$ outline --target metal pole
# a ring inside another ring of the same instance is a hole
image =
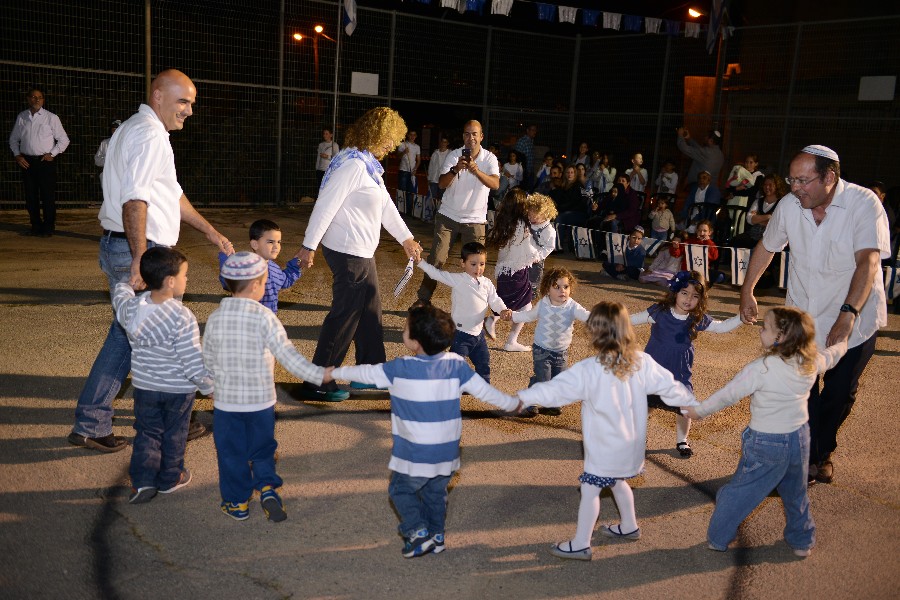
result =
[[[152,71],[152,62],[151,58],[152,50],[152,43],[151,34],[152,30],[151,23],[151,0],[145,0],[144,6],[145,18],[145,101],[149,101],[151,87]]]
[[[280,7],[279,32],[279,55],[277,103],[276,120],[276,176],[275,201],[276,205],[281,205],[282,201],[282,151],[283,98],[284,60],[284,53],[285,41],[284,37],[285,29],[284,21],[285,13],[285,0],[281,0]]]
[[[332,135],[332,159],[335,155],[334,148],[335,140],[337,136],[336,123],[337,125],[338,105],[339,73],[341,42],[343,35],[341,30],[342,14],[342,7],[341,0],[337,1],[337,17],[336,24],[337,46],[335,60],[334,76],[333,95]]]
[[[672,36],[666,36],[666,47],[663,71],[661,80],[655,141],[653,156],[652,171],[649,172],[648,177],[652,177],[652,173],[657,173],[660,164],[659,153],[661,138],[663,114],[665,106],[665,98],[666,94],[668,66],[670,57],[671,44]],[[649,203],[645,202],[645,206],[649,208]],[[648,180],[648,189],[650,186]]]
[[[492,48],[492,37],[493,27],[489,25],[488,30],[486,44],[486,51],[484,54],[484,69],[483,84],[482,107],[483,131],[488,131],[490,128],[490,116],[488,110],[488,98],[490,71],[490,60]]]
[[[387,103],[389,107],[392,105],[393,89],[394,60],[395,50],[396,28],[396,11],[392,11],[391,16],[391,27],[389,48],[388,65],[389,69],[388,74],[387,99]]]
[[[574,121],[575,117],[579,62],[580,54],[581,34],[577,34],[575,39],[574,58],[571,77],[570,94],[570,102],[567,129],[566,148],[573,149]],[[532,169],[537,165],[531,165]]]
[[[786,158],[786,149],[791,112],[792,101],[799,65],[799,63],[803,25],[801,21],[797,26],[797,30],[791,74],[788,91],[786,99],[785,112],[779,160],[778,167],[781,172],[785,172],[784,166]]]

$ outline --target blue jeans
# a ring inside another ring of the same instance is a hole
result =
[[[476,372],[488,383],[490,380],[490,372],[489,353],[483,329],[477,337],[470,334],[457,330],[450,351],[470,359]]]
[[[168,489],[175,485],[179,480],[184,467],[184,456],[187,439],[189,421],[195,393],[169,393],[139,389],[135,389],[134,400],[135,424],[136,435],[133,442],[133,448],[129,471],[133,488],[154,487],[161,489]]]
[[[398,172],[398,189],[405,192],[406,214],[411,216],[413,213],[414,203],[416,190],[413,184],[413,177],[412,172],[400,170]]]
[[[415,532],[426,528],[431,535],[444,533],[447,506],[448,486],[452,476],[416,477],[392,471],[389,487],[389,495],[401,519],[398,529],[403,538],[410,538]]]
[[[73,432],[91,438],[103,437],[112,434],[113,402],[130,371],[131,359],[131,349],[126,333],[114,317],[105,341],[94,362],[77,402]],[[100,240],[99,265],[108,279],[111,296],[117,283],[129,281],[132,258],[127,239],[103,235]],[[155,246],[154,242],[148,240],[147,245],[148,249]]]
[[[529,388],[536,383],[549,381],[561,372],[567,369],[567,351],[559,352],[546,349],[534,343],[532,346],[534,374],[529,381]]]
[[[815,543],[815,525],[810,512],[810,504],[807,492],[808,463],[810,447],[809,426],[805,424],[797,430],[784,434],[763,433],[747,428],[742,432],[742,455],[735,474],[729,483],[722,487],[717,494],[715,509],[710,521],[707,537],[710,544],[722,551],[736,536],[738,527],[744,520],[768,495],[773,489],[777,489],[782,501],[786,520],[784,538],[788,545],[795,549],[811,549]]]
[[[277,445],[274,435],[275,421],[275,411],[273,406],[260,411],[244,412],[233,412],[214,409],[214,424],[213,434],[217,455],[220,493],[224,502],[240,503],[247,502],[255,489],[260,490],[265,486],[280,487],[284,481],[276,474],[274,457]]]

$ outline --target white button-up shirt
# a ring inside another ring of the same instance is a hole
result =
[[[165,126],[150,106],[142,104],[137,112],[119,127],[110,140],[102,178],[104,199],[99,214],[101,225],[106,230],[123,232],[122,211],[124,204],[132,199],[147,202],[146,238],[164,246],[175,246],[180,232],[180,201],[183,191],[177,179],[173,152]]]
[[[439,211],[443,215],[458,223],[472,223],[485,224],[490,189],[486,186],[473,174],[466,170],[459,172],[455,181],[445,190]],[[500,175],[499,164],[495,156],[482,147],[478,154],[474,159],[479,170],[488,175]],[[441,171],[442,175],[448,173],[457,163],[463,148],[454,149],[445,159]]]
[[[815,321],[817,346],[822,349],[828,334],[840,314],[840,306],[844,304],[856,266],[855,252],[866,249],[877,249],[882,259],[890,257],[888,221],[883,207],[873,192],[860,186],[839,180],[831,203],[821,224],[817,225],[810,209],[803,209],[798,199],[791,192],[780,201],[772,214],[762,241],[767,251],[779,252],[789,243],[789,271],[786,304],[797,307],[809,313]],[[871,292],[854,324],[848,343],[850,349],[859,345],[888,323],[882,270],[875,274]]]
[[[65,151],[70,142],[58,116],[53,113],[42,108],[36,113],[32,114],[29,108],[18,115],[9,139],[10,148],[14,156],[22,155],[37,156],[42,156],[48,153],[55,157]]]

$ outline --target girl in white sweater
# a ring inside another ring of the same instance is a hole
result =
[[[815,525],[810,514],[807,481],[810,444],[807,402],[810,390],[818,375],[833,367],[847,351],[847,341],[829,347],[821,353],[816,352],[814,322],[807,313],[792,307],[778,307],[770,310],[765,316],[760,335],[764,355],[743,368],[732,381],[697,407],[686,407],[682,412],[694,419],[702,418],[750,396],[751,421],[742,434],[742,455],[733,479],[719,490],[707,534],[710,550],[724,551],[737,534],[738,525],[776,488],[783,503],[786,520],[784,538],[797,556],[808,557],[815,542]]]
[[[601,302],[593,307],[586,323],[598,355],[579,362],[547,382],[539,383],[517,394],[523,404],[556,407],[582,401],[581,413],[584,451],[584,471],[580,477],[581,491],[577,528],[574,538],[552,546],[550,552],[563,559],[591,560],[591,537],[600,511],[600,495],[604,487],[610,488],[621,518],[621,523],[601,527],[601,535],[620,539],[639,539],[641,533],[636,521],[633,493],[626,480],[643,472],[647,426],[647,394],[659,394],[664,402],[673,406],[697,405],[693,395],[666,370],[639,349],[626,309],[621,303]]]

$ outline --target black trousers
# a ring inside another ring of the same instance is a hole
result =
[[[818,377],[810,392],[808,403],[811,444],[810,445],[810,463],[815,464],[827,459],[837,446],[836,437],[839,428],[849,414],[855,401],[860,377],[875,350],[877,333],[860,345],[850,349],[836,365],[822,376],[823,384],[820,392]]]
[[[386,357],[383,338],[382,315],[375,259],[358,257],[338,252],[322,246],[322,253],[333,275],[332,306],[321,327],[317,345],[312,362],[320,366],[341,366],[352,342],[355,343],[356,365],[385,363]],[[337,389],[334,383],[322,387]]]
[[[55,229],[56,211],[56,161],[44,161],[42,156],[24,156],[30,166],[26,169],[22,169],[26,208],[29,214],[32,233],[38,234],[45,233],[53,233]]]

